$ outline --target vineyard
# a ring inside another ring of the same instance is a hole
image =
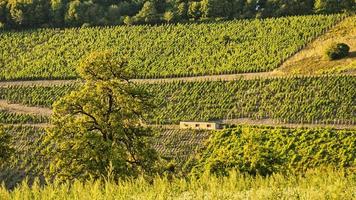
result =
[[[55,101],[67,94],[71,91],[76,89],[79,85],[71,84],[65,84],[67,85],[49,86],[22,86],[0,87],[0,99],[4,99],[11,103],[19,103],[24,105],[33,106],[47,107],[51,107],[54,102]]]
[[[180,1],[180,7],[159,11],[168,23],[141,25],[94,27],[88,24],[80,28],[1,29],[1,10],[15,10],[13,3],[8,2],[8,7],[0,10],[0,199],[31,199],[35,198],[70,199],[206,199],[320,199],[355,199],[356,145],[356,78],[353,64],[356,58],[353,22],[355,15],[350,13],[321,15],[322,11],[316,9],[320,1],[312,1],[316,15],[226,20],[227,19],[178,22],[173,19],[183,9],[189,16],[204,9],[208,14],[212,12],[212,2],[218,6],[229,3],[238,6],[236,1],[186,0],[188,7]],[[338,60],[325,60],[324,48],[331,42],[345,43],[345,58]],[[154,16],[157,11],[152,1],[146,1],[138,16]],[[75,13],[82,10],[77,1],[69,4],[68,10]],[[58,16],[61,2],[51,2],[51,8]],[[257,4],[273,7],[274,1],[256,1]],[[265,13],[271,12],[258,7],[249,9]],[[286,3],[281,3],[281,9],[298,3]],[[111,5],[109,12],[122,12]],[[131,17],[119,19],[127,24]],[[250,1],[241,1],[247,6]],[[351,10],[352,5],[344,4]],[[14,17],[14,12],[7,15]]]
[[[43,162],[38,154],[39,149],[37,149],[39,144],[41,135],[45,133],[43,128],[39,128],[27,126],[7,126],[6,131],[12,135],[12,145],[15,149],[16,156],[12,162],[12,166],[2,166],[0,162],[0,180],[4,180],[8,187],[13,187],[13,185],[23,180],[23,174],[26,173],[32,178],[41,176],[40,172],[42,167],[41,163]],[[155,130],[156,134],[153,139],[153,146],[160,154],[164,159],[173,160],[176,165],[181,167],[190,156],[200,148],[202,148],[204,143],[209,137],[211,133],[207,131],[181,130],[165,129],[156,128]],[[24,122],[13,122],[19,124]]]
[[[214,133],[208,142],[201,154],[196,156],[193,173],[202,173],[207,172],[222,175],[227,175],[230,170],[237,170],[244,173],[266,175],[276,173],[295,172],[303,173],[309,169],[314,169],[327,166],[346,171],[349,170],[354,174],[356,165],[355,130],[340,130],[338,131],[330,129],[288,129],[269,127],[258,127],[240,126],[233,129],[227,129]]]
[[[356,82],[356,78],[351,76],[342,76],[338,77],[317,77],[313,78],[307,77],[268,79],[225,81],[221,81],[186,83],[182,82],[161,84],[142,85],[155,96],[154,101],[154,105],[159,105],[155,116],[152,117],[155,123],[176,123],[180,121],[189,120],[205,121],[212,120],[241,118],[246,117],[256,119],[270,118],[279,120],[283,122],[308,123],[354,123],[356,120],[355,110],[356,106],[356,99],[354,89]]]
[[[256,159],[255,167],[264,167],[268,170],[275,170],[276,173],[281,173],[287,169],[293,172],[305,171],[306,169],[324,166],[332,166],[337,167],[341,170],[352,170],[355,165],[355,130],[313,129],[290,129],[259,126],[240,126],[236,128],[213,132],[204,131],[157,129],[157,133],[153,140],[155,149],[165,158],[169,160],[173,159],[174,166],[181,166],[192,155],[198,155],[188,163],[194,162],[196,167],[193,171],[195,174],[205,170],[219,169],[223,171],[210,171],[216,173],[225,173],[232,169],[239,170],[250,173],[253,172],[253,165],[243,167],[243,159],[251,160]],[[6,131],[13,135],[11,144],[15,147],[16,156],[11,166],[0,166],[1,170],[0,179],[5,181],[8,187],[12,187],[24,178],[23,173],[30,175],[30,181],[35,177],[39,177],[43,162],[38,155],[38,142],[44,130],[40,128],[16,126],[18,127],[7,127]],[[223,162],[228,166],[222,167]],[[217,164],[221,168],[216,168]]]
[[[165,130],[160,128],[157,135],[154,140],[154,147],[160,154],[163,158],[174,159],[175,163],[180,166],[184,164],[188,160],[190,156],[197,152],[199,149],[203,148],[204,142],[208,139],[211,134],[209,131],[195,130],[185,130],[169,129]]]
[[[285,123],[306,123],[349,124],[354,124],[356,121],[356,98],[354,90],[356,83],[356,78],[353,76],[323,76],[319,77],[296,77],[246,80],[224,81],[183,82],[144,84],[138,85],[149,91],[153,96],[153,103],[158,106],[150,118],[152,123],[163,124],[178,123],[179,121],[190,120],[205,121],[212,120],[242,118],[263,119],[268,118],[278,120]],[[16,86],[5,88],[0,88],[0,99],[4,99],[14,103],[19,103],[27,105],[49,107],[58,99],[62,96],[78,87],[78,85],[63,85],[59,86],[36,86],[32,87]]]
[[[0,108],[0,124],[30,124],[45,123],[49,122],[49,120],[48,118],[44,116],[40,116],[27,114],[22,114],[9,112]]]
[[[162,25],[158,26],[134,26],[130,27],[124,26],[100,28],[47,29],[31,30],[19,32],[11,31],[1,32],[0,44],[1,48],[0,55],[0,80],[21,79],[71,79],[77,77],[75,68],[83,57],[94,51],[112,50],[119,57],[123,55],[128,58],[128,67],[134,71],[136,77],[147,78],[187,76],[192,76],[206,74],[224,74],[246,72],[256,72],[269,71],[276,68],[286,59],[306,45],[310,41],[324,32],[342,19],[344,15],[315,15],[311,16],[288,17],[254,20],[239,20],[223,22],[192,24]]]

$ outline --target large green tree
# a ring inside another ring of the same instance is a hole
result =
[[[61,180],[99,178],[106,175],[109,169],[117,179],[129,176],[135,176],[140,174],[153,172],[157,163],[157,153],[149,146],[153,132],[145,123],[145,114],[150,112],[151,106],[149,102],[150,96],[144,91],[128,80],[130,73],[126,69],[127,64],[126,59],[119,59],[110,52],[103,52],[92,54],[81,63],[78,72],[86,80],[82,88],[73,92],[54,104],[52,119],[52,126],[44,137],[43,145],[47,147],[43,152],[51,165],[45,174],[51,178],[55,177]]]
[[[25,26],[40,25],[45,24],[49,22],[50,2],[46,0],[9,0],[8,5],[7,4],[9,11],[9,17],[13,23],[17,26]]]
[[[354,10],[355,4],[356,4],[355,0],[315,0],[314,7],[316,13],[332,13],[349,10],[350,11]]]

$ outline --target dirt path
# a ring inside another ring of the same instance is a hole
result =
[[[131,79],[132,82],[139,83],[159,83],[164,82],[164,83],[180,81],[190,82],[201,81],[217,81],[221,80],[230,81],[237,79],[241,79],[250,80],[260,78],[270,78],[283,77],[283,75],[278,75],[273,72],[263,72],[259,73],[249,73],[237,74],[215,75],[198,76],[192,77],[186,77],[168,78],[146,79]],[[81,81],[73,80],[36,80],[34,81],[10,81],[0,82],[0,87],[21,86],[45,86],[61,85],[77,83]]]
[[[252,73],[238,74],[214,75],[201,76],[191,77],[167,78],[147,79],[131,79],[132,82],[139,83],[167,83],[179,81],[189,82],[206,81],[221,81],[219,80],[227,81],[232,81],[237,79],[250,80],[264,78],[275,78],[292,77],[292,76],[278,73],[276,70],[271,72]],[[23,86],[47,86],[62,85],[80,83],[80,81],[76,80],[39,80],[35,81],[12,81],[0,82],[0,87]],[[292,75],[295,77],[305,77],[309,76],[312,77],[316,77],[329,76],[327,75]],[[356,73],[349,73],[345,74],[336,74],[332,76],[341,76],[345,75],[352,76],[356,76]]]
[[[19,104],[11,104],[9,103],[5,100],[0,100],[0,109],[2,109],[11,112],[22,114],[28,114],[44,116],[50,116],[52,112],[52,110],[48,108],[36,107],[32,107],[26,106]]]

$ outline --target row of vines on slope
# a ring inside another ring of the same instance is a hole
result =
[[[3,166],[0,162],[0,180],[5,181],[9,188],[24,179],[24,173],[28,175],[32,178],[39,176],[42,173],[41,168],[44,162],[39,155],[39,151],[41,151],[42,147],[38,148],[41,140],[41,136],[45,133],[45,129],[29,126],[6,126],[5,131],[11,135],[11,145],[15,151],[15,155],[9,163],[12,163],[11,166],[7,165]],[[154,129],[156,133],[153,139],[153,148],[164,158],[168,160],[173,160],[177,165],[182,166],[194,152],[196,152],[197,147],[202,148],[204,143],[210,136],[210,131],[182,130],[176,130]]]
[[[28,114],[24,114],[9,112],[5,110],[1,110],[0,108],[0,124],[29,124],[46,123],[49,121],[48,117],[35,115]]]
[[[203,120],[201,121],[224,119],[249,118],[258,119],[276,119],[286,123],[320,123],[337,124],[341,123],[352,124],[356,123],[356,94],[355,92],[356,78],[351,76],[342,76],[338,77],[317,77],[313,78],[303,77],[268,79],[227,81],[183,82],[160,84],[142,85],[154,95],[154,104],[158,106],[157,111],[152,118],[155,123],[176,123],[183,120]]]
[[[152,26],[135,26],[131,27],[123,26],[102,28],[102,27],[89,28],[57,29],[43,29],[18,32],[10,31],[0,32],[0,44],[1,48],[0,55],[0,80],[21,79],[71,79],[78,76],[74,69],[83,57],[94,51],[102,51],[107,50],[114,51],[117,57],[126,56],[128,60],[128,67],[134,71],[136,78],[174,77],[181,76],[193,76],[207,74],[215,74],[269,71],[278,67],[280,63],[304,46],[314,38],[323,33],[329,28],[342,19],[344,15],[315,15],[309,16],[288,17],[250,20],[238,20],[225,22]]]
[[[183,120],[200,120],[205,121],[210,120],[243,118],[264,119],[266,118],[279,120],[283,122],[296,123],[307,123],[348,124],[354,124],[356,121],[356,95],[355,93],[356,77],[352,76],[326,76],[322,77],[298,77],[263,79],[247,80],[223,81],[181,82],[146,84],[139,85],[153,95],[153,102],[157,107],[153,113],[149,116],[151,123],[163,124],[176,123]],[[77,85],[64,85],[48,87],[41,86],[29,87],[17,86],[6,88],[0,88],[0,99],[4,99],[16,103],[20,103],[35,106],[43,106],[50,107],[54,101],[79,86]]]

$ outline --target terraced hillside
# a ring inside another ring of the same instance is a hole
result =
[[[323,155],[341,155],[332,164],[339,163],[346,158],[348,166],[354,166],[350,160],[354,159],[354,137],[356,125],[356,77],[352,69],[354,59],[352,51],[348,58],[331,63],[332,67],[321,67],[325,63],[313,54],[301,53],[313,47],[316,41],[331,41],[334,28],[345,30],[348,24],[354,24],[350,17],[338,24],[346,15],[315,15],[311,16],[288,17],[257,20],[241,20],[211,23],[166,25],[158,26],[124,26],[99,28],[47,29],[0,32],[0,124],[5,125],[6,131],[12,134],[12,145],[16,152],[12,166],[0,166],[7,169],[0,174],[0,180],[6,180],[10,187],[28,175],[34,177],[41,174],[37,167],[38,162],[43,162],[38,155],[37,143],[44,132],[45,127],[49,126],[52,103],[81,86],[82,82],[65,80],[78,78],[75,68],[91,51],[114,51],[116,57],[127,56],[129,68],[137,73],[134,81],[138,87],[143,88],[152,94],[152,103],[157,106],[149,115],[149,122],[155,129],[157,133],[153,140],[154,146],[163,158],[173,159],[177,167],[181,168],[185,161],[203,147],[211,135],[223,135],[229,131],[215,132],[191,130],[177,130],[179,121],[217,121],[234,126],[238,124],[249,124],[258,129],[263,137],[255,139],[259,142],[272,141],[261,148],[269,151],[272,143],[279,145],[277,149],[288,144],[292,150],[288,153],[309,159],[319,163],[328,161]],[[353,27],[341,37],[353,46],[355,40]],[[312,149],[308,149],[307,142],[316,142]],[[274,127],[260,128],[254,125],[270,125]],[[300,64],[314,58],[313,64]],[[297,152],[299,145],[305,147],[302,152]],[[310,74],[324,74],[329,76],[314,76]],[[295,129],[295,127],[310,127],[307,129]],[[321,52],[319,47],[311,51]],[[333,130],[330,126],[337,128],[346,130]],[[333,147],[330,141],[337,141]],[[326,148],[319,151],[319,145]],[[60,79],[52,82],[49,79]],[[312,73],[304,73],[310,69]],[[10,82],[4,80],[18,80]],[[197,77],[201,75],[214,75]]]
[[[0,55],[0,79],[4,80],[15,79],[71,79],[77,76],[75,69],[81,59],[93,51],[110,50],[116,52],[118,57],[123,56],[128,57],[128,67],[134,71],[137,77],[164,77],[189,76],[207,74],[214,74],[269,71],[275,69],[286,59],[345,17],[341,15],[331,15],[327,16],[316,15],[312,16],[289,17],[258,20],[243,20],[213,23],[168,25],[156,26],[135,26],[131,27],[123,26],[102,28],[47,29],[33,30],[18,32],[10,31],[1,33],[0,44],[1,48]]]
[[[278,78],[226,81],[181,82],[146,84],[139,85],[139,87],[143,87],[154,96],[153,101],[158,107],[151,117],[151,123],[161,123],[165,124],[176,123],[183,120],[200,120],[204,121],[211,120],[234,119],[242,118],[263,119],[274,119],[285,123],[346,124],[355,124],[356,120],[356,95],[355,90],[356,80],[356,76],[323,76],[321,77],[300,77]],[[30,106],[51,107],[52,102],[79,86],[70,84],[71,85],[49,86],[14,86],[6,88],[0,88],[0,98],[9,102],[22,104]]]

